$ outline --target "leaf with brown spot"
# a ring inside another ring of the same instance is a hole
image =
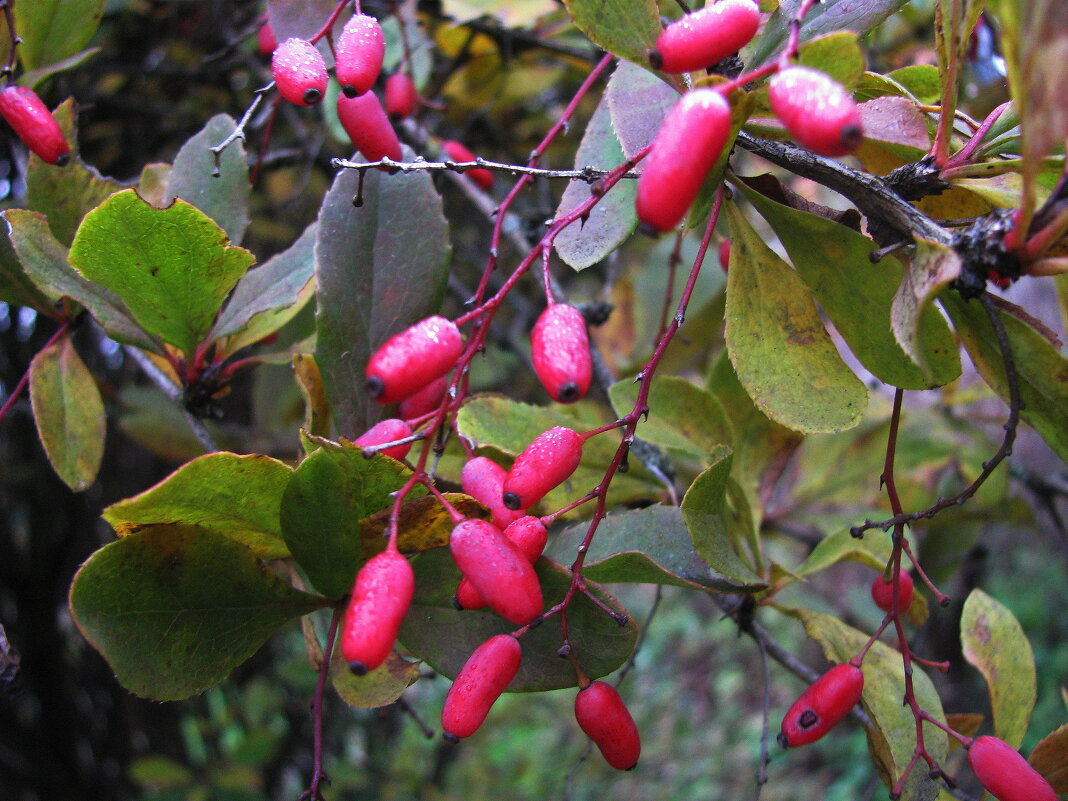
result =
[[[403,553],[415,553],[448,545],[452,530],[455,525],[446,509],[436,497],[427,496],[403,501],[398,522],[398,548]],[[390,516],[392,509],[388,507],[364,519],[360,523],[365,558],[370,558],[385,549]],[[448,502],[466,518],[489,519],[490,512],[473,498],[461,493],[442,493]]]

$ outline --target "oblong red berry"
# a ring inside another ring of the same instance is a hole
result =
[[[751,0],[721,0],[684,16],[667,26],[660,35],[653,50],[649,54],[652,67],[671,73],[684,73],[712,66],[736,52],[753,38],[759,28],[760,14],[757,4]]]
[[[277,40],[269,21],[265,15],[260,26],[257,31],[257,51],[262,56],[267,56],[272,54],[278,45]]]
[[[863,688],[864,678],[861,669],[847,662],[833,666],[805,690],[789,709],[782,723],[781,731],[777,738],[783,748],[805,745],[818,740],[840,722],[860,700]]]
[[[351,97],[363,94],[373,86],[381,71],[385,50],[385,41],[381,27],[375,18],[365,14],[356,14],[347,21],[337,40],[335,48],[335,74],[345,95]]]
[[[553,399],[562,403],[572,403],[584,397],[590,385],[592,376],[592,362],[585,320],[582,314],[576,307],[563,303],[554,303],[546,308],[539,317],[531,332],[532,362],[539,380]]]
[[[352,98],[338,94],[337,109],[339,121],[349,137],[353,147],[369,161],[377,161],[385,157],[398,161],[402,161],[402,152],[400,142],[393,127],[375,94],[369,91]]]
[[[360,675],[374,669],[383,663],[393,648],[399,628],[410,605],[414,592],[414,574],[408,560],[396,550],[387,550],[369,559],[358,572],[350,600],[342,623],[341,638],[342,655],[352,671]]]
[[[544,550],[548,536],[547,529],[538,517],[525,516],[519,518],[503,529],[503,535],[513,543],[531,564],[537,562]],[[461,610],[474,610],[484,608],[488,604],[474,585],[466,577],[462,577],[455,594],[455,602]]]
[[[731,108],[720,93],[708,88],[698,88],[685,94],[667,114],[653,141],[651,151],[645,160],[642,173],[637,182],[636,208],[639,221],[656,232],[665,232],[677,226],[692,203],[711,168],[719,157],[731,131]]]
[[[583,437],[567,427],[557,426],[544,432],[534,439],[516,459],[503,484],[503,503],[510,509],[523,509],[532,506],[543,498],[547,493],[567,479],[579,465],[582,453]]]
[[[395,73],[386,79],[384,95],[385,99],[385,109],[388,115],[392,118],[404,119],[411,115],[415,107],[417,96],[416,88],[411,78],[406,73]]]
[[[62,166],[70,161],[70,148],[59,125],[48,108],[34,91],[28,87],[17,85],[9,85],[0,90],[0,113],[18,137],[29,149],[46,163]]]
[[[622,770],[630,770],[637,764],[641,751],[640,737],[635,723],[622,699],[614,687],[604,682],[596,681],[579,691],[575,701],[575,716],[580,727],[598,747],[604,758],[612,767]]]
[[[510,635],[500,634],[490,638],[479,646],[471,655],[457,676],[446,697],[441,717],[442,730],[446,738],[453,741],[470,736],[481,726],[490,709],[518,672],[522,655],[519,641]]]
[[[395,418],[391,418],[380,421],[354,440],[354,444],[365,447],[380,445],[412,436],[412,428],[403,420]],[[410,450],[412,443],[407,442],[378,452],[398,460],[402,460]]]
[[[454,526],[450,539],[450,551],[461,572],[476,588],[494,612],[516,625],[526,625],[540,615],[543,609],[543,599],[538,578],[530,562],[514,543],[508,540],[498,528],[489,522],[477,519],[467,519]]]
[[[398,413],[400,417],[406,420],[410,420],[422,417],[438,409],[448,387],[448,380],[444,376],[436,379],[412,395],[399,402]]]
[[[878,608],[887,612],[891,611],[893,604],[893,582],[886,580],[881,573],[876,577],[871,586],[871,594],[873,601]],[[899,572],[899,601],[898,608],[903,611],[908,609],[912,601],[914,590],[914,584],[908,572],[902,569]]]
[[[322,100],[328,84],[328,75],[324,59],[316,47],[306,40],[298,38],[289,38],[278,45],[274,50],[272,58],[272,74],[277,87],[282,97],[294,104],[304,106],[314,105]]]
[[[863,126],[856,103],[845,87],[822,72],[807,67],[793,66],[779,72],[769,80],[768,90],[771,109],[797,143],[818,154],[829,156],[840,156],[850,154],[863,140]]]
[[[458,162],[473,162],[477,160],[475,154],[463,144],[453,139],[442,143],[442,149],[450,161]],[[485,191],[491,190],[494,182],[494,176],[491,171],[483,168],[471,168],[464,172],[475,184]]]
[[[465,577],[460,578],[454,598],[455,605],[461,610],[478,610],[486,607],[487,603],[481,594],[470,580]]]
[[[719,262],[724,272],[728,274],[731,248],[731,240],[726,238],[720,243],[718,251]]]
[[[513,510],[504,505],[502,498],[504,481],[508,471],[487,457],[475,457],[465,464],[461,473],[461,487],[464,493],[476,499],[490,511],[493,523],[502,529],[526,514],[522,509]]]
[[[967,754],[970,766],[984,788],[1000,801],[1057,801],[1057,795],[1051,785],[1009,744],[993,736],[982,736],[973,741]]]
[[[430,316],[392,337],[380,346],[371,357],[365,369],[366,389],[371,396],[381,403],[393,403],[414,394],[428,383],[448,373],[455,364],[463,349],[462,337],[456,325],[449,320],[439,316]]]

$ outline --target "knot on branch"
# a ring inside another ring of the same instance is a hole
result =
[[[940,172],[932,156],[926,156],[918,161],[907,164],[895,169],[883,178],[884,183],[896,194],[905,200],[912,201],[919,200],[930,195],[937,195],[950,188],[950,184],[941,179]]]
[[[952,284],[965,299],[976,297],[984,291],[988,280],[992,280],[1003,288],[1021,276],[1022,264],[1017,255],[1006,248],[1004,242],[1006,236],[1014,227],[1012,209],[1000,209],[978,218],[971,226],[954,232],[951,245],[961,258],[963,263],[960,276]]]
[[[716,64],[707,69],[709,73],[720,75],[734,79],[744,71],[744,61],[736,54],[725,58]]]

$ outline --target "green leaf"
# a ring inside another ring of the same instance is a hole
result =
[[[104,0],[34,0],[14,4],[15,26],[21,40],[17,53],[23,69],[30,70],[60,61],[78,52],[86,45],[97,29],[103,14]]]
[[[865,73],[866,64],[864,55],[859,45],[857,34],[849,30],[844,30],[809,40],[800,50],[797,61],[803,65],[821,71],[851,90],[856,86]]]
[[[312,297],[315,289],[314,270],[315,266],[314,247],[317,231],[317,224],[312,222],[288,249],[268,259],[264,264],[249,271],[239,280],[230,299],[216,321],[209,336],[212,340],[229,337],[226,347],[228,353],[252,344],[278,330],[300,312]]]
[[[538,435],[555,426],[565,426],[581,432],[603,425],[599,410],[589,402],[582,402],[568,406],[541,407],[520,403],[505,397],[493,395],[479,395],[468,400],[458,413],[457,424],[459,433],[471,441],[475,447],[491,446],[511,456],[518,455]],[[547,508],[560,508],[599,483],[618,446],[618,436],[607,434],[585,440],[581,464],[568,481],[548,494],[542,504]],[[658,499],[663,489],[632,454],[629,472],[613,479],[611,492],[615,503],[647,498]]]
[[[19,78],[18,83],[27,87],[34,88],[51,76],[74,68],[79,66],[100,52],[102,48],[98,47],[90,47],[69,56],[36,69],[24,72]]]
[[[640,437],[667,450],[675,456],[698,460],[706,464],[722,456],[723,446],[730,446],[734,439],[729,418],[719,400],[709,392],[678,376],[658,376],[652,382],[648,398],[649,416],[639,427]],[[609,397],[616,415],[622,417],[632,412],[640,386],[632,380],[622,380],[609,388]]]
[[[903,272],[899,262],[888,258],[873,266],[868,256],[875,249],[872,240],[840,223],[774,202],[743,184],[738,185],[778,235],[797,271],[858,360],[880,380],[904,389],[923,389],[946,384],[959,376],[961,371],[957,344],[943,317],[930,305],[922,309],[918,322],[917,345],[932,373],[929,380],[897,343],[890,325],[891,305]]]
[[[156,700],[176,700],[192,696],[218,683],[249,657],[285,622],[324,606],[324,600],[299,591],[284,583],[247,548],[229,538],[191,526],[159,525],[130,535],[97,550],[75,575],[70,594],[71,613],[83,635],[107,659],[121,684],[133,693]]]
[[[667,113],[679,100],[679,92],[649,71],[629,62],[621,61],[609,80],[605,95],[610,112],[613,129],[627,158],[631,158],[652,141]]]
[[[1019,623],[1009,609],[979,589],[973,589],[965,601],[961,614],[960,628],[962,648],[965,658],[982,673],[987,683],[996,736],[1018,749],[1026,733],[1031,714],[1036,701],[1036,671],[1031,646]]]
[[[30,366],[30,395],[34,418],[41,441],[49,460],[59,477],[74,491],[86,490],[97,476],[103,454],[106,426],[105,410],[95,381],[71,343],[69,337],[65,336],[34,356]]]
[[[727,503],[728,482],[731,466],[731,459],[729,455],[715,463],[698,476],[687,490],[682,503],[682,516],[697,553],[717,572],[736,582],[749,588],[759,588],[766,585],[741,558],[736,550],[729,531],[730,513]]]
[[[915,100],[910,97],[891,96],[876,98],[860,104],[858,108],[865,132],[865,138],[856,155],[871,171],[882,173],[904,161],[918,160],[929,151],[931,140],[926,118]]]
[[[761,513],[760,490],[768,476],[777,477],[778,472],[803,440],[802,435],[771,420],[755,405],[738,379],[725,349],[713,365],[708,377],[707,386],[715,395],[730,417],[734,433],[732,465],[732,474],[744,490],[755,512],[755,522],[759,523]]]
[[[847,29],[861,36],[874,28],[905,4],[907,0],[869,0],[860,4],[849,0],[825,0],[810,9],[802,22],[799,41],[803,44],[825,34]],[[756,68],[779,53],[785,44],[791,22],[796,18],[801,0],[782,0],[767,22],[760,37],[755,40],[750,53],[742,52],[748,69]]]
[[[904,273],[891,305],[891,325],[895,338],[900,346],[925,373],[932,378],[933,369],[928,360],[929,352],[920,341],[928,324],[924,322],[936,293],[960,275],[961,260],[952,249],[937,243],[917,236],[915,254]]]
[[[79,228],[70,252],[71,265],[85,276],[118,294],[141,326],[191,357],[209,330],[225,297],[254,260],[250,252],[228,245],[224,232],[207,216],[181,199],[166,209],[156,209],[141,200],[132,189],[114,195],[87,215]]]
[[[998,314],[1005,328],[1017,373],[1022,404],[1021,418],[1036,430],[1061,459],[1068,460],[1068,360],[1044,337],[1024,321],[1004,310],[999,310]],[[986,383],[1007,403],[1009,396],[1003,362],[995,333],[987,315],[980,303],[963,301],[955,292],[945,292],[940,299],[976,368]]]
[[[858,424],[867,404],[867,389],[842,360],[828,334],[807,288],[796,273],[767,247],[733,202],[726,204],[732,240],[731,268],[728,277],[726,337],[728,351],[740,382],[761,411],[784,426],[806,433],[843,431]]]
[[[475,649],[492,635],[514,631],[515,626],[487,609],[458,611],[451,604],[460,575],[448,550],[443,548],[426,552],[411,560],[416,576],[416,596],[401,629],[399,639],[404,645],[436,671],[453,679]],[[592,678],[604,676],[620,667],[634,648],[638,629],[632,619],[623,627],[581,593],[576,593],[568,610],[569,638],[585,672]],[[523,657],[519,672],[508,688],[514,692],[534,692],[577,686],[575,669],[557,653],[562,640],[559,615],[554,615],[521,639]],[[559,602],[570,585],[570,573],[564,568],[543,556],[535,566],[541,585],[546,609]],[[589,590],[616,613],[627,613],[611,596],[595,583],[588,582]]]
[[[345,703],[354,708],[365,709],[379,708],[394,703],[420,676],[420,663],[408,661],[392,652],[380,666],[362,676],[357,676],[352,673],[342,655],[340,647],[335,647],[331,655],[330,676],[334,688]]]
[[[916,742],[915,720],[910,708],[900,702],[904,695],[904,679],[900,653],[880,641],[876,641],[866,656],[862,669],[864,674],[864,688],[861,703],[873,726],[868,730],[869,746],[881,779],[888,788],[892,787],[911,760]],[[792,609],[789,613],[801,620],[809,637],[820,644],[827,659],[837,663],[847,662],[868,642],[868,635],[850,627],[832,615]],[[916,698],[920,706],[937,720],[945,722],[939,695],[927,675],[914,663],[913,682]],[[901,798],[916,801],[934,801],[940,788],[922,769],[916,769],[910,775]],[[927,753],[941,765],[948,750],[947,735],[928,722],[923,729]]]
[[[928,104],[937,103],[941,97],[942,90],[938,67],[930,64],[919,64],[905,67],[892,71],[886,76],[902,86],[907,90],[921,103]]]
[[[660,584],[724,592],[753,592],[767,586],[757,578],[749,583],[711,571],[695,550],[679,508],[656,505],[645,508],[610,514],[600,523],[587,553],[583,567],[583,577],[602,583],[639,583]],[[572,526],[556,535],[547,554],[565,563],[573,560],[590,524],[588,520]]]
[[[586,221],[566,227],[556,238],[554,242],[557,253],[563,261],[578,272],[604,259],[629,237],[637,222],[634,202],[636,187],[634,180],[623,179],[592,209]],[[612,169],[626,161],[621,146],[614,132],[606,93],[602,98],[587,126],[575,158],[575,170],[590,167],[601,170]],[[558,218],[570,212],[591,197],[591,185],[583,181],[568,181],[556,213]]]
[[[133,497],[111,505],[101,514],[121,538],[149,526],[170,523],[193,525],[227,536],[251,549],[256,556],[265,559],[284,558],[291,555],[282,538],[279,517],[282,496],[294,472],[286,464],[266,456],[218,452],[199,457],[187,463],[155,486]]]
[[[281,504],[281,530],[287,546],[318,591],[329,598],[338,598],[351,590],[355,575],[365,555],[361,546],[360,520],[390,505],[393,501],[389,494],[402,487],[411,472],[398,462],[384,456],[365,459],[360,448],[348,443],[324,443],[298,466],[283,494]],[[425,495],[425,488],[417,487],[408,497]]]
[[[168,205],[176,198],[180,198],[201,211],[223,228],[231,242],[240,243],[249,224],[249,200],[251,192],[245,148],[241,140],[233,142],[220,154],[218,175],[214,174],[216,167],[211,147],[217,145],[233,132],[236,126],[234,120],[226,114],[217,114],[209,120],[202,130],[186,141],[175,157],[169,176],[165,198],[161,205]]]
[[[813,574],[845,560],[857,561],[876,570],[883,570],[892,553],[892,545],[888,536],[878,531],[870,531],[862,538],[854,538],[850,532],[850,526],[846,525],[821,540],[801,565],[795,571],[798,576],[805,576]],[[857,515],[857,519],[861,519],[864,515]]]
[[[594,42],[609,52],[643,66],[648,64],[647,51],[654,46],[662,30],[656,0],[565,0],[565,5],[576,26]]]
[[[123,189],[122,185],[101,175],[92,167],[84,163],[77,154],[77,110],[73,100],[68,99],[55,110],[53,115],[73,150],[71,163],[59,169],[34,156],[30,158],[26,175],[27,206],[45,215],[56,238],[65,246],[69,246],[84,216],[111,195]]]
[[[1043,738],[1033,749],[1028,759],[1028,763],[1038,771],[1053,787],[1055,792],[1062,793],[1068,792],[1068,723],[1061,726]]]
[[[69,266],[68,249],[56,239],[45,217],[36,212],[19,209],[9,209],[1,214],[7,224],[9,238],[25,272],[39,289],[53,302],[67,297],[85,307],[113,340],[161,353],[162,345],[139,326],[121,300],[111,291],[86,279]]]
[[[438,310],[446,285],[451,247],[441,200],[428,173],[420,172],[390,176],[376,170],[369,170],[364,181],[361,208],[352,207],[359,179],[356,170],[341,170],[324,200],[320,212],[315,252],[317,276],[317,361],[322,371],[326,392],[339,432],[354,436],[368,427],[379,415],[379,407],[364,391],[364,368],[370,356],[386,339]]]
[[[0,236],[0,301],[16,306],[24,306],[32,308],[43,315],[55,315],[52,299],[43,293],[34,280],[28,275],[12,245],[9,236]],[[0,21],[0,35],[3,34],[2,21]]]

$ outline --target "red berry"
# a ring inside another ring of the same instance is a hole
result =
[[[414,575],[408,560],[395,550],[387,550],[369,559],[358,572],[350,601],[342,624],[341,637],[342,655],[353,672],[362,675],[383,663],[392,649],[400,626],[411,603],[414,591]]]
[[[338,95],[337,110],[339,121],[349,137],[352,144],[368,161],[377,161],[385,157],[398,161],[402,161],[402,152],[399,140],[376,95],[369,91],[350,99],[343,94]]]
[[[638,763],[641,747],[639,733],[632,717],[617,691],[606,682],[596,681],[579,691],[575,701],[575,715],[580,727],[598,747],[608,764],[620,770],[630,770]]]
[[[684,73],[712,66],[736,52],[753,38],[760,24],[759,8],[753,0],[722,0],[685,16],[668,26],[659,36],[655,49],[650,52],[650,61],[653,67],[669,73]]]
[[[552,398],[560,403],[572,403],[584,397],[589,387],[592,375],[592,363],[585,320],[581,312],[570,304],[554,303],[546,308],[539,317],[531,333],[532,360],[537,376]]]
[[[725,273],[728,273],[731,247],[731,239],[724,239],[719,246],[718,254],[721,267]]]
[[[450,550],[459,569],[479,592],[493,611],[516,625],[526,625],[542,613],[543,599],[538,578],[530,562],[514,543],[507,539],[498,528],[489,522],[477,519],[467,519],[454,526],[450,540]]]
[[[455,605],[461,610],[475,610],[484,608],[488,605],[485,600],[471,581],[465,577],[461,577],[454,598]]]
[[[583,438],[571,429],[558,426],[544,432],[534,439],[516,459],[503,484],[503,503],[510,509],[524,509],[534,505],[547,493],[567,479],[579,465],[582,453]]]
[[[18,85],[9,85],[0,90],[0,113],[21,141],[34,153],[46,163],[62,166],[68,163],[70,158],[70,149],[58,124],[47,107],[32,89]]]
[[[488,639],[473,652],[457,676],[447,695],[442,712],[441,723],[445,738],[453,741],[470,736],[481,726],[489,710],[518,672],[521,660],[521,646],[516,638],[506,634],[499,634]]]
[[[505,506],[502,500],[504,482],[508,471],[487,457],[475,457],[464,465],[461,475],[461,485],[464,492],[477,500],[490,510],[493,523],[502,529],[525,515],[523,509],[513,510]]]
[[[893,598],[893,582],[887,580],[880,574],[873,582],[871,588],[871,595],[876,606],[882,610],[887,612],[891,611]],[[914,584],[909,574],[903,568],[899,573],[899,609],[903,611],[908,609],[912,601],[914,590]]]
[[[532,565],[540,558],[547,542],[548,533],[546,528],[538,517],[525,516],[517,519],[503,530],[503,535],[513,543]],[[488,604],[468,578],[462,577],[454,597],[456,604],[463,610],[474,610],[484,608]]]
[[[381,345],[371,357],[365,370],[366,388],[369,394],[381,403],[393,403],[414,394],[428,383],[448,373],[455,364],[463,349],[462,337],[455,324],[441,316],[433,316],[423,320],[394,336]]]
[[[1009,744],[993,736],[982,736],[973,741],[968,752],[969,764],[984,788],[1000,801],[1057,801],[1057,795],[1051,785]]]
[[[827,156],[840,156],[850,154],[863,140],[863,128],[857,105],[845,87],[821,72],[807,67],[792,66],[771,77],[768,90],[771,109],[798,143],[816,153]]]
[[[324,59],[316,47],[305,39],[289,38],[276,47],[272,59],[272,74],[279,91],[284,98],[294,104],[304,106],[314,105],[322,100],[328,84],[328,76]]]
[[[355,440],[354,444],[361,446],[376,446],[402,439],[412,436],[412,428],[402,419],[390,418],[377,423]],[[408,442],[379,452],[398,460],[402,460],[410,450],[412,443]]]
[[[477,160],[475,154],[460,142],[453,140],[442,142],[442,148],[449,160],[456,162],[473,162]],[[492,188],[494,181],[493,173],[489,170],[481,168],[471,168],[464,172],[478,187],[487,192]]]
[[[836,664],[809,686],[790,708],[784,718],[778,740],[782,747],[794,747],[811,743],[821,738],[844,718],[861,698],[864,680],[862,671],[851,663]]]
[[[666,232],[678,225],[696,196],[708,173],[719,157],[731,131],[731,111],[728,103],[720,93],[708,88],[699,88],[685,94],[666,116],[654,140],[637,183],[636,209],[640,222],[657,232]]]
[[[400,401],[398,408],[398,415],[405,420],[417,419],[438,409],[448,387],[448,380],[443,376],[431,382],[414,394]]]
[[[381,70],[385,51],[385,41],[381,27],[375,18],[364,14],[357,14],[348,20],[337,40],[335,50],[335,73],[344,94],[350,98],[367,92],[374,84]]]
[[[265,16],[257,32],[257,49],[259,54],[263,56],[271,55],[277,47],[278,43],[272,28]]]
[[[410,77],[404,73],[395,73],[387,78],[385,85],[385,108],[388,115],[392,118],[404,119],[410,116],[415,107],[417,96],[416,88]]]

